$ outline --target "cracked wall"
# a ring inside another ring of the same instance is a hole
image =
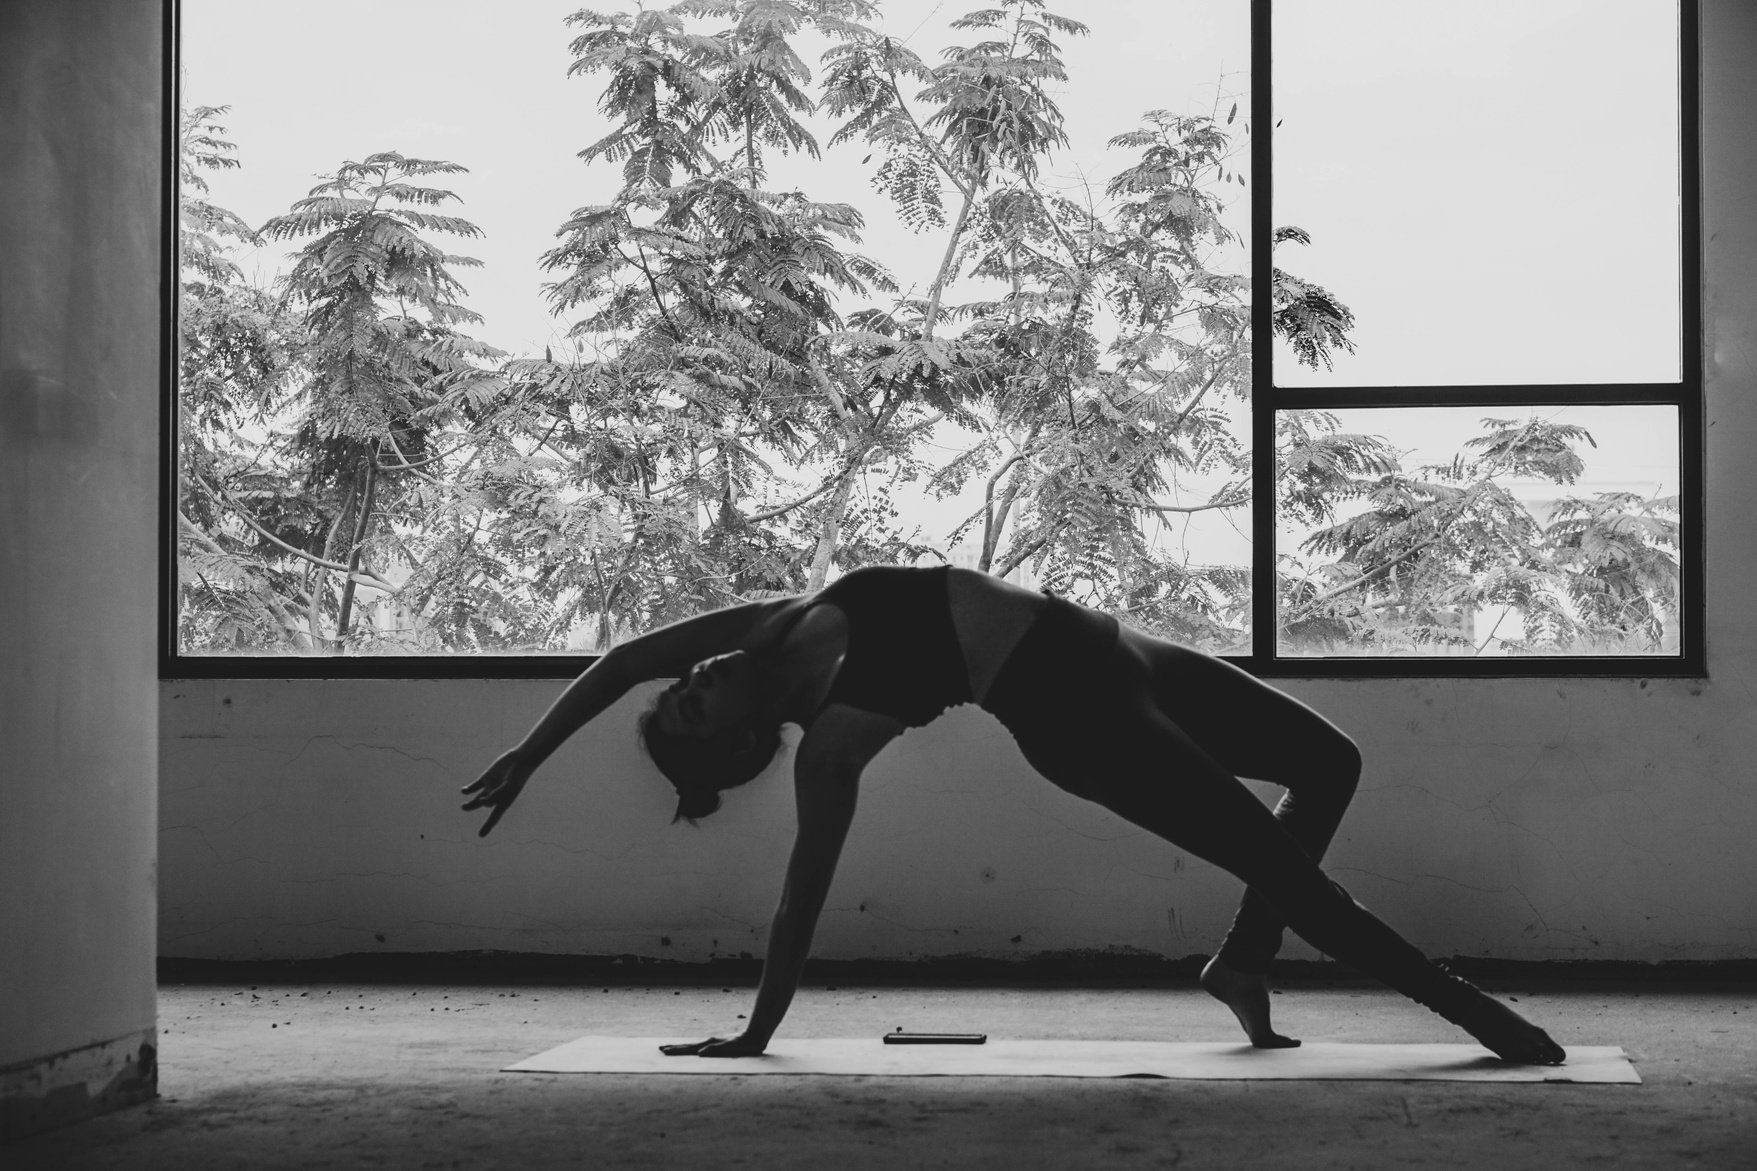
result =
[[[1757,956],[1757,612],[1757,530],[1748,511],[1757,484],[1757,184],[1757,148],[1747,128],[1757,113],[1757,9],[1715,0],[1704,8],[1704,218],[1707,338],[1707,680],[1305,680],[1286,685],[1359,739],[1367,761],[1361,792],[1328,858],[1335,876],[1420,946],[1435,953],[1523,959],[1706,960]],[[632,721],[644,700],[633,694],[553,757],[490,839],[474,836],[480,817],[458,813],[456,792],[548,706],[560,684],[528,681],[217,681],[162,684],[162,954],[209,958],[314,957],[354,952],[488,949],[702,959],[759,950],[790,840],[791,804],[780,765],[697,828],[670,825],[671,792],[634,747]],[[1075,949],[1130,948],[1176,957],[1211,951],[1231,917],[1237,882],[1035,778],[996,722],[968,709],[898,740],[872,767],[814,953],[831,958],[1019,957]],[[1290,938],[1288,956],[1314,954]]]

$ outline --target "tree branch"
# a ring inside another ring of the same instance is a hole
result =
[[[272,534],[227,495],[210,485],[197,475],[196,481],[229,506],[234,513],[252,529],[279,548],[318,567],[359,577],[361,581],[391,593],[395,593],[398,587],[369,570],[362,569],[355,575],[346,564],[325,559],[293,546]]]
[[[1023,548],[1012,553],[996,568],[991,571],[994,576],[1004,577],[1017,568],[1049,542],[1059,529],[1059,528],[1043,535]]]
[[[1232,365],[1230,358],[1216,364],[1209,377],[1177,417],[1173,424],[1174,433],[1180,430],[1186,420],[1205,395],[1218,381],[1222,373]],[[1169,380],[1170,372],[1165,376]]]
[[[815,499],[831,489],[840,479],[843,473],[839,472],[823,480],[820,485],[808,493],[785,505],[766,511],[744,516],[744,522],[752,523],[770,520],[792,511]]]
[[[994,508],[994,497],[996,486],[1008,470],[1026,458],[1023,452],[1018,452],[1006,458],[986,481],[983,510],[982,553],[982,564],[985,569],[991,563],[995,546],[998,542],[998,531]]]
[[[1194,506],[1181,506],[1161,505],[1143,501],[1130,500],[1123,502],[1129,507],[1161,513],[1173,513],[1188,514],[1211,510],[1237,507],[1251,503],[1251,496],[1246,495]]]
[[[290,610],[275,597],[270,583],[264,583],[264,587],[259,597],[282,629],[297,645],[303,640],[305,650],[311,650],[308,637],[299,627]],[[179,509],[178,518],[186,533],[196,539],[211,552],[228,559],[233,559],[237,556],[225,549],[183,512]],[[211,593],[218,593],[217,588],[207,581],[205,575],[198,575]]]
[[[1474,498],[1493,483],[1499,467],[1506,459],[1505,452],[1490,461],[1489,468],[1483,479],[1462,492],[1456,499],[1456,507],[1451,516],[1444,521],[1432,537],[1413,546],[1399,555],[1352,580],[1322,593],[1290,610],[1288,614],[1278,619],[1279,626],[1305,617],[1327,600],[1381,578],[1399,564],[1441,541],[1474,503]],[[1530,431],[1532,424],[1528,423],[1520,432],[1520,438]]]
[[[640,258],[639,262],[629,261],[637,266],[645,277],[657,308],[671,330],[674,338],[680,341],[684,341],[684,336],[671,315],[663,299],[656,282],[647,264],[644,249],[637,244],[636,248]],[[628,260],[625,253],[623,259]]]
[[[966,197],[972,197],[975,190],[974,185],[966,185],[959,175],[956,168],[931,135],[927,133],[908,106],[901,93],[894,66],[887,60],[886,69],[896,109],[907,119],[915,133],[918,144],[928,151],[950,182]]]
[[[1304,618],[1319,606],[1330,599],[1380,579],[1398,565],[1442,540],[1446,532],[1443,528],[1440,533],[1411,547],[1395,557],[1342,584],[1324,592],[1295,607],[1279,619],[1282,625]]]

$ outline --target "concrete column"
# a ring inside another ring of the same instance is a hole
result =
[[[5,0],[0,5],[0,1137],[10,1138],[149,1097],[155,1093],[156,658],[161,214],[162,6],[160,0]]]

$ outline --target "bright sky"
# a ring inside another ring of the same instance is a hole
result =
[[[1300,0],[1277,4],[1277,219],[1311,231],[1313,247],[1283,246],[1280,264],[1331,289],[1357,313],[1359,351],[1326,376],[1297,370],[1282,349],[1276,371],[1285,384],[1358,384],[1675,380],[1678,368],[1676,0]],[[561,347],[566,325],[548,315],[538,261],[573,208],[610,200],[619,181],[614,165],[585,166],[574,156],[608,129],[595,108],[601,77],[567,78],[570,0],[302,0],[295,20],[269,0],[182,0],[184,103],[222,106],[243,168],[209,176],[213,199],[256,226],[284,210],[341,161],[384,149],[460,162],[472,170],[449,184],[464,200],[451,208],[487,233],[454,248],[486,263],[459,273],[485,321],[476,334],[513,354]],[[1241,0],[1089,0],[1050,6],[1089,24],[1092,37],[1064,40],[1071,81],[1060,98],[1074,147],[1053,166],[1052,182],[1098,190],[1130,158],[1103,145],[1155,106],[1185,113],[1248,109],[1248,4]],[[812,160],[778,161],[770,186],[857,204],[870,215],[864,251],[880,258],[908,285],[925,286],[945,238],[915,237],[885,218],[854,143]],[[1593,411],[1592,478],[1675,491],[1675,426],[1645,410]],[[946,29],[973,1],[888,0],[885,27],[931,59],[942,45],[974,38]],[[1432,413],[1376,412],[1372,425],[1421,459],[1445,457],[1477,426],[1434,425]],[[258,280],[272,280],[283,245],[245,262]],[[1247,192],[1235,187],[1241,229]]]
[[[1673,0],[1472,0],[1468,3],[1397,0],[1329,0],[1276,6],[1276,219],[1311,231],[1312,247],[1283,246],[1280,263],[1337,291],[1358,313],[1358,354],[1339,360],[1334,377],[1292,369],[1276,371],[1284,385],[1672,381],[1678,377],[1678,257],[1677,12]]]

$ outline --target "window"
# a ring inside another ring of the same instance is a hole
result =
[[[1197,0],[1078,9],[1010,0],[991,10],[919,0],[736,3],[715,11],[549,2],[508,6],[484,24],[474,2],[355,5],[313,0],[270,62],[254,50],[277,9],[229,0],[182,0],[175,563],[166,574],[168,675],[566,675],[615,639],[714,605],[811,588],[860,563],[950,561],[1063,593],[1266,674],[1683,672],[1700,665],[1700,422],[1693,240],[1692,10],[1641,0],[1612,16],[1583,0],[1481,6]],[[343,23],[352,42],[394,45],[367,69],[332,44]]]
[[[1259,384],[1258,435],[1275,434],[1276,465],[1259,471],[1258,497],[1274,476],[1276,516],[1259,520],[1259,540],[1274,541],[1275,599],[1259,598],[1262,621],[1275,623],[1274,660],[1290,673],[1318,672],[1349,656],[1359,671],[1467,673],[1536,670],[1641,673],[1700,661],[1700,609],[1691,603],[1700,551],[1700,380],[1697,359],[1693,127],[1688,119],[1694,13],[1658,0],[1505,2],[1461,6],[1354,0],[1346,4],[1272,6],[1273,133],[1274,187],[1270,214],[1277,259],[1290,253],[1321,279],[1280,276],[1291,304],[1350,335],[1320,364],[1289,364],[1278,346]]]

